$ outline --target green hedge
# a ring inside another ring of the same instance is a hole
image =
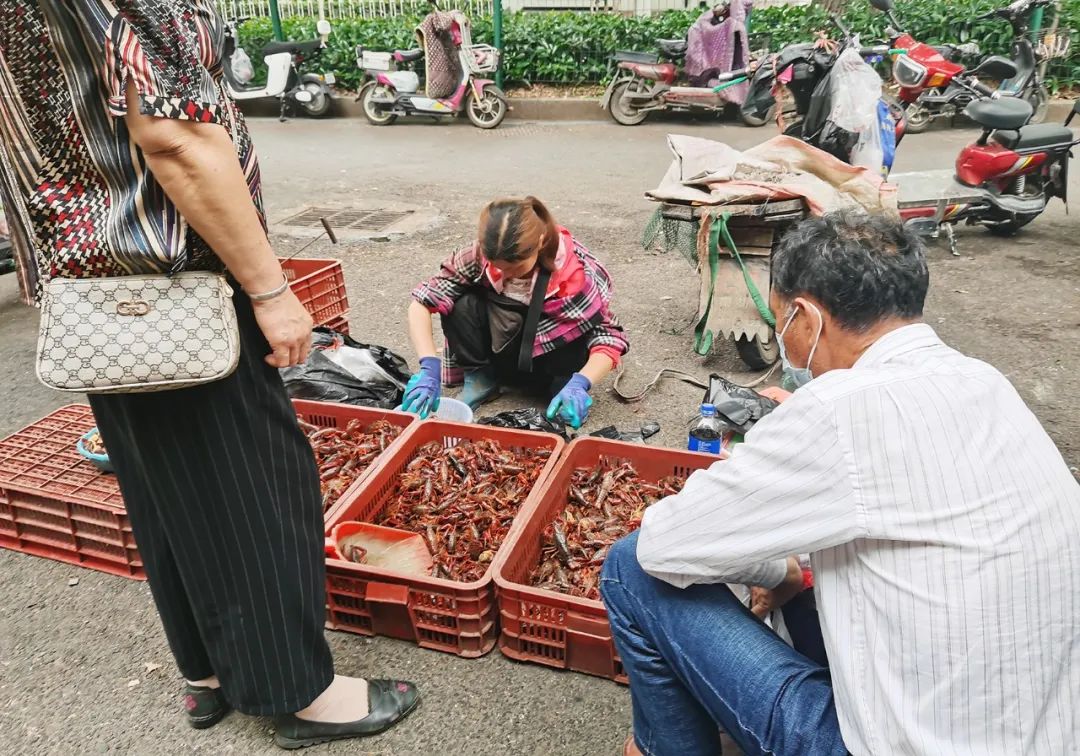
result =
[[[610,55],[616,50],[654,51],[656,38],[681,38],[700,11],[671,11],[643,18],[601,13],[548,12],[508,14],[504,21],[504,73],[510,83],[558,83],[573,84],[604,81],[610,74]],[[1001,5],[1002,0],[899,0],[897,12],[902,22],[916,38],[929,43],[977,41],[985,52],[1008,53],[1012,30],[1004,21],[971,21],[977,15]],[[335,20],[322,68],[335,72],[342,87],[357,89],[362,75],[356,66],[354,51],[357,44],[382,51],[414,46],[413,31],[420,17]],[[830,28],[827,17],[815,6],[777,6],[752,12],[751,34],[755,43],[776,50],[788,43],[812,40],[814,30]],[[845,19],[868,41],[883,38],[884,17],[862,1],[850,5]],[[1067,59],[1053,62],[1050,74],[1052,88],[1080,85],[1080,38]],[[272,38],[269,22],[263,18],[246,22],[240,30],[240,40],[261,70],[261,61],[256,53]],[[285,36],[293,40],[315,36],[315,18],[299,18],[283,21]],[[1062,26],[1080,30],[1080,0],[1064,0]],[[474,18],[473,41],[491,41],[491,19]]]

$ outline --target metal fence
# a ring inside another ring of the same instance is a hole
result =
[[[610,12],[638,15],[647,15],[668,10],[680,10],[697,7],[700,0],[503,0],[503,8],[509,12],[524,10],[564,10]],[[326,15],[331,19],[355,17],[367,18],[423,15],[431,9],[428,0],[322,0]],[[264,17],[270,14],[270,0],[218,0],[219,10],[227,17]],[[278,0],[279,12],[283,18],[319,15],[319,0]],[[472,17],[492,15],[493,0],[454,0],[443,5],[456,7]],[[811,0],[755,0],[755,8],[777,5],[805,5]]]
[[[423,15],[430,11],[431,6],[428,0],[323,0],[322,6],[329,19],[348,18],[365,18],[410,16]],[[270,15],[270,3],[266,0],[218,0],[218,8],[224,17],[265,17]],[[282,18],[318,16],[320,4],[317,0],[279,0],[278,7]],[[492,0],[454,0],[453,6],[474,17],[492,14]]]

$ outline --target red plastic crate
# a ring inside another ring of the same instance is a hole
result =
[[[76,440],[96,425],[89,406],[70,404],[0,442],[0,547],[58,560],[126,577],[146,579],[115,475],[103,473],[76,452]],[[363,407],[294,400],[296,411],[306,422],[323,427],[342,427],[355,417],[368,424],[383,419],[406,430],[418,418],[406,413]],[[379,457],[338,501],[345,500],[378,465]],[[383,452],[389,454],[404,437],[404,433]]]
[[[340,333],[348,335],[349,333],[348,313],[336,317],[324,325],[329,328]]]
[[[579,468],[593,469],[606,458],[633,464],[642,479],[653,482],[670,475],[688,475],[717,461],[715,456],[680,450],[647,446],[596,438],[579,438],[570,444],[540,493],[519,516],[520,523],[494,561],[495,579],[502,627],[499,642],[500,651],[510,658],[596,675],[625,683],[627,679],[614,644],[605,608],[601,602],[533,587],[527,584],[529,574],[539,564],[542,532],[566,507],[571,476]]]
[[[311,315],[316,326],[323,325],[347,314],[349,308],[343,271],[340,261],[331,259],[312,259],[295,258],[281,261],[282,268],[293,292]]]
[[[293,404],[298,416],[306,422],[321,427],[345,427],[353,418],[361,421],[366,427],[380,420],[384,420],[403,429],[402,434],[390,444],[328,509],[325,516],[328,520],[331,514],[340,504],[353,498],[363,483],[378,467],[382,459],[386,458],[404,440],[408,428],[420,419],[416,416],[405,412],[359,406],[294,399]]]
[[[381,635],[412,641],[424,647],[468,657],[479,657],[494,648],[497,632],[497,611],[493,579],[494,564],[521,525],[517,518],[484,576],[475,582],[463,583],[441,578],[414,576],[327,558],[327,624],[328,628],[368,635]],[[377,469],[367,477],[354,499],[343,501],[328,516],[327,531],[341,521],[372,521],[385,507],[397,477],[422,446],[435,440],[450,447],[462,440],[495,440],[508,449],[539,448],[551,450],[551,456],[519,511],[531,510],[530,504],[552,472],[565,443],[560,437],[550,434],[430,420],[414,425],[393,452],[384,456]]]
[[[22,430],[0,441],[0,547],[53,559],[129,578],[146,579],[115,476],[100,471],[76,451],[76,441],[96,424],[87,405],[71,405],[60,409]]]

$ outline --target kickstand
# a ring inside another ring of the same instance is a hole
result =
[[[288,101],[285,97],[281,97],[280,101],[279,122],[286,122],[288,119],[288,113],[289,105]]]
[[[943,226],[951,254],[956,257],[961,256],[957,248],[954,231],[953,224],[949,223],[945,223]]]

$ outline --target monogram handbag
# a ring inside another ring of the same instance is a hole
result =
[[[44,385],[60,391],[100,394],[160,391],[188,387],[225,378],[237,368],[240,348],[239,335],[231,288],[223,275],[209,272],[183,272],[170,276],[158,274],[85,279],[53,278],[43,288],[36,374]]]

